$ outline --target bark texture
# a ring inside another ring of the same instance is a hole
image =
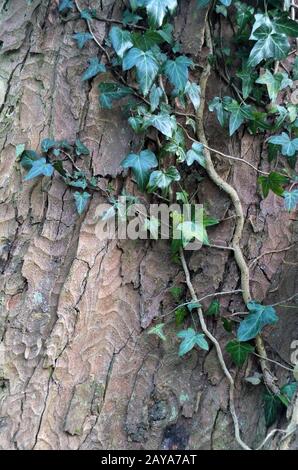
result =
[[[235,449],[232,421],[228,411],[227,383],[218,364],[214,348],[207,353],[194,351],[186,358],[178,359],[175,325],[168,327],[168,342],[162,342],[143,331],[154,319],[174,308],[169,287],[184,284],[181,268],[171,262],[167,242],[102,241],[98,236],[96,208],[102,199],[94,194],[88,211],[80,218],[76,215],[72,194],[58,176],[23,182],[23,172],[15,158],[15,145],[22,143],[37,151],[42,138],[49,137],[74,141],[77,136],[91,148],[92,155],[81,163],[95,175],[117,179],[117,185],[133,192],[133,184],[121,174],[120,161],[133,147],[135,138],[119,110],[101,111],[98,104],[98,78],[90,84],[80,82],[88,58],[100,52],[92,41],[81,52],[75,45],[71,35],[86,28],[83,21],[62,22],[57,13],[57,1],[0,0],[0,188],[1,194],[0,217],[1,306],[0,321],[0,449],[184,449]],[[256,171],[239,163],[219,160],[216,170],[239,190],[246,217],[243,247],[246,258],[252,260],[263,253],[286,248],[298,239],[298,223],[282,209],[280,200],[272,194],[263,202],[258,194]],[[296,244],[291,250],[265,255],[251,266],[252,295],[260,301],[273,302],[290,296],[298,290],[297,275],[298,252]],[[239,274],[230,251],[205,248],[188,256],[198,297],[214,291],[239,289]],[[253,387],[242,379],[258,371],[258,364],[254,358],[238,373],[227,360],[238,379],[238,409],[243,435],[250,445],[257,445],[266,433],[262,405],[262,387]],[[228,219],[212,230],[210,236],[215,244],[228,244],[233,232],[233,212],[230,201],[205,177],[198,187],[198,200],[204,202],[212,215]],[[220,130],[212,115],[206,118],[206,129],[211,146],[241,156],[262,169],[267,169],[260,139],[245,134],[228,145],[225,132]],[[185,51],[200,60],[206,55],[203,45],[204,12],[193,13],[195,1],[180,1],[180,12],[176,21],[176,35],[182,40]],[[268,332],[266,339],[272,359],[290,362],[290,343],[298,338],[297,309],[279,308],[280,320],[276,328]],[[89,1],[103,16],[117,18],[123,2],[113,0]],[[222,312],[227,315],[243,309],[240,296],[222,299]],[[212,320],[208,326],[224,345],[228,335],[220,323]],[[215,75],[209,86],[210,97],[226,92]],[[110,28],[104,23],[96,23],[96,35],[103,42]],[[196,174],[191,172],[187,184],[192,194],[198,185]],[[276,372],[282,383],[287,381],[290,373],[277,367]],[[292,447],[298,446],[294,437]]]

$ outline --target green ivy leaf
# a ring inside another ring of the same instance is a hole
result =
[[[289,37],[294,37],[294,38],[298,37],[298,22],[289,18],[287,13],[285,13],[285,14],[274,20],[274,25],[277,32],[285,35]]]
[[[259,77],[256,81],[256,83],[266,85],[270,99],[275,102],[279,92],[285,88],[292,85],[293,82],[288,77],[287,73],[277,73],[273,75],[269,70],[266,70],[264,74]]]
[[[198,302],[189,302],[187,305],[187,307],[190,313],[195,309],[201,308],[201,304]]]
[[[252,18],[253,18],[254,8],[251,6],[241,2],[237,2],[236,1],[235,6],[237,10],[236,17],[236,21],[239,31],[240,32],[241,32]]]
[[[165,113],[161,113],[156,115],[152,115],[144,120],[144,123],[146,127],[150,126],[154,127],[164,135],[170,138],[172,137],[177,128],[177,123],[175,117]]]
[[[185,307],[180,307],[175,310],[175,320],[176,326],[180,326],[182,324],[186,317],[187,317],[188,313]]]
[[[284,192],[283,185],[287,183],[288,182],[288,178],[275,172],[270,172],[269,176],[259,176],[258,180],[262,187],[262,192],[265,199],[268,195],[270,190],[279,196],[282,196]]]
[[[143,151],[139,154],[130,154],[126,157],[124,159],[121,163],[123,168],[131,168],[135,179],[138,185],[141,190],[145,190],[147,184],[149,179],[150,171],[157,166],[158,166],[158,162],[156,157],[154,153],[148,149]]]
[[[20,162],[23,168],[27,169],[25,170],[29,170],[32,168],[33,162],[39,159],[41,157],[34,151],[30,150],[26,150],[22,153],[22,157]]]
[[[148,332],[149,335],[155,335],[159,337],[162,341],[166,341],[166,337],[163,331],[165,324],[164,323],[160,323],[150,329]]]
[[[180,331],[181,332],[177,333],[177,337],[183,340],[180,345],[179,350],[179,355],[180,357],[186,354],[190,351],[196,346],[197,346],[202,349],[207,351],[209,350],[209,346],[205,338],[205,334],[196,333],[196,331],[192,328],[188,328],[188,329]]]
[[[289,135],[284,132],[281,135],[273,136],[267,141],[271,143],[282,146],[282,147],[281,151],[284,156],[293,156],[298,150],[298,138],[296,138],[292,140],[290,139]]]
[[[138,23],[142,18],[141,16],[134,13],[126,9],[123,14],[122,20],[124,25],[134,25]]]
[[[221,126],[223,127],[226,123],[228,114],[225,108],[232,100],[230,97],[225,97],[222,99],[218,97],[214,97],[212,101],[210,102],[209,103],[208,107],[211,112],[215,112],[218,120]]]
[[[281,389],[281,393],[286,397],[288,401],[287,405],[291,402],[295,395],[298,388],[298,382],[291,382],[291,383],[284,385]]]
[[[278,321],[278,317],[275,310],[272,306],[264,306],[256,302],[252,301],[247,304],[247,309],[251,312],[245,319],[241,321],[240,325],[237,332],[237,337],[238,341],[243,342],[248,341],[256,337],[262,330],[266,325],[273,325]]]
[[[43,139],[41,143],[41,150],[45,153],[49,152],[48,151],[56,146],[56,141],[52,140],[54,139],[45,138],[47,139]]]
[[[149,97],[150,101],[151,108],[151,112],[153,112],[158,108],[160,101],[161,97],[163,96],[163,92],[162,89],[154,84],[151,89]]]
[[[40,159],[33,161],[32,162],[31,168],[27,174],[24,179],[27,181],[33,178],[41,175],[51,177],[54,171],[54,167],[51,164],[47,163],[46,159],[44,158],[40,158]]]
[[[94,57],[89,59],[89,65],[82,76],[82,80],[85,81],[90,79],[94,77],[100,73],[106,72],[106,68],[105,65],[100,62],[97,57]]]
[[[129,49],[133,47],[133,44],[130,32],[122,29],[116,26],[113,26],[110,32],[109,37],[111,41],[113,47],[115,51],[120,58],[123,58],[124,53]]]
[[[165,190],[169,187],[171,183],[175,181],[180,181],[181,177],[176,167],[171,166],[164,171],[165,170],[157,170],[152,172],[150,176],[149,182],[147,186],[148,192],[153,192],[158,188],[164,190]]]
[[[74,197],[77,210],[78,214],[80,215],[83,213],[87,206],[89,200],[91,196],[88,192],[78,192],[78,191],[74,193]]]
[[[196,110],[199,108],[200,104],[200,92],[201,94],[200,86],[192,82],[188,81],[185,88],[185,93],[188,97]]]
[[[192,60],[187,57],[182,55],[174,60],[167,60],[164,67],[165,73],[170,82],[174,87],[174,94],[179,94],[180,92],[184,92],[186,85],[187,85],[189,73],[188,68],[193,65]]]
[[[278,397],[278,396],[272,394],[268,392],[267,391],[264,395],[264,406],[265,420],[267,427],[269,427],[276,422],[279,413],[282,408],[282,404]]]
[[[91,9],[83,9],[80,14],[81,18],[87,21],[91,21],[96,15],[96,11]]]
[[[236,365],[241,366],[244,364],[248,356],[253,352],[254,352],[254,348],[251,344],[247,343],[240,342],[236,340],[231,340],[226,346],[226,351],[230,354],[233,361]]]
[[[297,206],[298,202],[298,189],[294,189],[296,190],[288,191],[284,191],[282,195],[284,197],[284,201],[285,207],[289,212],[295,210]]]
[[[196,143],[196,142],[192,144],[192,148],[187,152],[186,157],[186,161],[188,166],[191,166],[196,160],[202,167],[206,168],[206,161],[204,153],[204,146],[200,143]]]
[[[236,73],[237,77],[241,79],[242,83],[242,89],[243,97],[244,99],[248,98],[253,88],[253,85],[257,77],[257,73],[251,68],[246,66],[244,66],[241,71],[240,71]]]
[[[79,48],[80,49],[82,49],[88,41],[92,40],[93,38],[91,34],[89,33],[84,32],[74,33],[73,37],[76,41]]]
[[[218,316],[220,312],[220,302],[216,299],[212,301],[207,310],[206,313],[207,316]]]
[[[124,57],[123,64],[123,70],[125,71],[129,70],[135,66],[137,71],[137,79],[142,91],[145,97],[147,95],[157,75],[159,69],[159,65],[151,50],[145,52],[137,48],[133,48],[128,51]]]
[[[146,7],[149,18],[150,25],[154,27],[160,27],[163,23],[165,17],[168,11],[169,11],[172,15],[177,6],[177,0],[145,0]]]
[[[229,111],[230,112],[229,125],[229,132],[231,137],[238,129],[244,123],[245,119],[249,119],[251,115],[250,110],[251,112],[251,107],[247,105],[239,104],[236,100],[232,100],[230,103],[225,106],[225,109]]]
[[[77,156],[86,155],[90,155],[90,152],[88,148],[78,139],[77,139],[75,143],[76,153]]]
[[[257,39],[257,41],[250,53],[248,61],[248,66],[253,67],[257,66],[262,60],[267,59],[273,58],[279,60],[285,58],[289,52],[290,46],[286,35],[273,32],[274,31],[267,26],[263,25],[255,30],[251,39]]]
[[[133,92],[130,88],[120,85],[116,83],[100,83],[99,85],[100,95],[99,100],[102,108],[107,109],[112,109],[112,105],[114,100],[118,100],[123,98],[131,94]]]

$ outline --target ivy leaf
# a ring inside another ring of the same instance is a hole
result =
[[[205,234],[204,230],[204,226],[194,222],[190,221],[187,221],[180,223],[176,228],[177,231],[181,233],[181,239],[183,248],[184,247],[186,247],[191,240],[195,239],[203,243]]]
[[[258,180],[262,187],[262,192],[265,199],[268,195],[270,190],[279,196],[282,196],[284,192],[283,186],[282,185],[286,184],[288,182],[288,178],[275,172],[271,172],[268,176],[259,176]]]
[[[162,98],[163,93],[162,89],[154,84],[151,89],[149,97],[150,101],[151,108],[151,112],[154,112],[158,107],[160,102],[161,96]]]
[[[85,45],[86,43],[92,39],[93,39],[92,35],[89,33],[84,32],[81,32],[74,34],[73,37],[76,41],[79,48],[80,49],[82,49]]]
[[[207,310],[206,313],[207,316],[218,316],[220,312],[220,302],[216,299],[212,301]]]
[[[112,105],[114,100],[118,100],[123,98],[131,94],[133,92],[130,88],[120,85],[116,83],[100,83],[99,85],[100,95],[99,100],[102,108],[107,109],[112,109]]]
[[[282,404],[278,397],[278,396],[271,394],[273,393],[266,392],[264,395],[264,406],[265,420],[267,427],[269,427],[276,422],[279,413],[282,408]]]
[[[226,106],[233,100],[229,97],[225,97],[222,99],[218,97],[214,97],[214,99],[210,102],[209,103],[208,107],[211,112],[215,111],[218,120],[222,128],[225,124],[227,119],[228,114],[225,109],[225,105]]]
[[[298,150],[298,138],[296,138],[292,140],[290,139],[289,135],[284,132],[281,135],[273,136],[267,141],[273,144],[279,145],[283,146],[282,147],[281,151],[284,156],[293,156]]]
[[[237,337],[238,341],[243,342],[248,341],[256,337],[262,330],[264,326],[269,325],[273,325],[278,321],[278,317],[275,310],[272,306],[264,306],[256,302],[252,301],[247,304],[247,307],[251,313],[243,320],[241,322],[237,332]]]
[[[167,12],[168,10],[172,15],[177,6],[177,0],[145,0],[146,7],[149,18],[150,25],[154,27],[159,27],[162,25]]]
[[[101,73],[106,72],[106,68],[105,65],[100,62],[97,57],[94,57],[89,59],[89,65],[82,76],[82,80],[85,81],[90,79],[94,77],[98,74]]]
[[[156,115],[152,115],[144,120],[144,125],[145,123],[146,127],[152,126],[154,127],[164,135],[170,138],[174,135],[173,134],[177,128],[177,123],[175,117],[165,113],[161,113]]]
[[[163,331],[163,329],[165,325],[164,323],[160,323],[150,329],[148,332],[149,335],[153,335],[152,334],[157,336],[164,341],[166,341],[166,337]]]
[[[198,302],[188,302],[187,307],[190,313],[195,309],[197,309],[201,307],[201,304]]]
[[[250,118],[250,106],[246,105],[242,105],[237,102],[236,100],[232,100],[232,102],[226,105],[225,109],[229,111],[230,112],[229,125],[229,131],[231,137],[239,128],[243,123],[245,120]]]
[[[89,200],[91,196],[88,192],[78,192],[78,191],[74,193],[74,197],[77,210],[78,214],[81,215],[84,211],[85,210]]]
[[[147,95],[157,75],[159,69],[159,65],[156,59],[151,51],[143,51],[137,48],[133,48],[128,51],[124,57],[123,64],[123,71],[131,70],[130,69],[135,66],[137,71],[137,79],[142,91],[145,97]]]
[[[200,92],[201,94],[200,86],[192,82],[188,81],[185,88],[185,93],[188,97],[196,110],[199,108],[200,104]]]
[[[254,9],[253,7],[244,3],[240,2],[235,2],[235,6],[237,10],[236,18],[236,22],[239,29],[239,32],[241,32],[252,18],[253,17]]]
[[[149,192],[153,192],[158,188],[164,190],[168,188],[172,182],[181,180],[181,177],[176,167],[171,166],[164,171],[162,170],[157,170],[152,172],[150,176],[149,182],[147,187],[148,191]]]
[[[19,159],[17,158],[21,157],[25,150],[25,144],[20,144],[16,145],[16,158]]]
[[[78,139],[77,139],[75,143],[76,150],[76,154],[77,156],[86,155],[90,155],[90,152],[88,148]]]
[[[277,73],[274,75],[268,70],[266,70],[264,74],[259,77],[256,81],[256,83],[266,85],[270,99],[275,102],[279,92],[288,86],[291,86],[293,82],[289,79],[287,74],[283,73]]]
[[[190,351],[196,346],[200,347],[202,349],[207,351],[209,350],[209,346],[205,338],[205,334],[196,333],[196,331],[192,328],[188,328],[188,329],[180,331],[181,332],[177,333],[177,337],[183,340],[180,345],[179,350],[179,355],[180,357],[186,354]]]
[[[110,32],[109,37],[112,43],[112,45],[115,51],[120,58],[123,58],[124,53],[129,49],[133,47],[133,43],[131,37],[131,35],[129,31],[122,30],[122,29],[116,26],[113,26]]]
[[[192,60],[187,57],[183,55],[174,60],[168,60],[165,64],[165,74],[169,80],[171,84],[175,87],[174,90],[174,94],[179,94],[179,92],[184,92],[186,86],[188,81],[189,72],[188,67],[193,65]]]
[[[298,25],[297,21],[290,19],[286,12],[286,14],[279,17],[279,18],[275,19],[274,24],[275,28],[278,33],[284,34],[289,37],[298,37]]]
[[[176,326],[180,326],[183,322],[186,317],[187,317],[188,313],[185,307],[180,307],[175,310],[175,320]]]
[[[248,66],[253,67],[257,66],[262,60],[267,59],[273,58],[279,60],[285,58],[289,52],[290,46],[286,35],[282,34],[275,33],[266,26],[262,26],[256,30],[253,37],[257,39],[257,41],[250,53],[248,61]]]
[[[236,365],[241,366],[244,364],[248,356],[254,351],[254,347],[251,344],[247,343],[240,342],[236,340],[231,340],[226,346],[226,351],[230,354],[233,361]]]
[[[233,0],[219,0],[221,4],[227,7],[229,7],[231,5],[232,1]]]
[[[60,0],[59,5],[59,12],[62,13],[73,8],[74,6],[73,1],[71,0]]]
[[[191,166],[196,160],[202,167],[206,168],[206,161],[204,153],[204,146],[200,143],[193,143],[192,148],[187,152],[186,157],[186,161],[188,166]]]
[[[145,190],[150,174],[150,170],[158,166],[158,162],[156,157],[154,153],[148,149],[143,151],[139,154],[129,154],[121,163],[122,168],[131,168],[135,179],[138,185],[141,190]]]
[[[39,159],[41,157],[34,151],[30,150],[26,150],[22,153],[21,157],[22,157],[20,162],[23,168],[27,169],[25,170],[29,170],[32,168],[33,162]]]
[[[46,159],[44,158],[40,158],[40,159],[33,161],[32,162],[31,168],[27,174],[24,179],[26,180],[26,181],[38,176],[42,175],[50,177],[53,173],[54,172],[54,168],[51,164],[47,163]]]
[[[253,70],[252,68],[245,66],[244,66],[242,70],[236,73],[237,77],[241,79],[242,83],[242,88],[243,98],[246,99],[250,94],[253,88],[253,85],[257,77],[257,75]]]
[[[284,385],[281,389],[281,393],[285,395],[289,403],[288,404],[291,402],[298,388],[298,382],[291,382],[291,383]]]
[[[56,146],[56,141],[52,140],[54,139],[45,138],[47,139],[43,139],[41,143],[41,150],[45,153],[49,152],[48,151]]]
[[[142,18],[141,16],[134,13],[126,9],[123,14],[122,20],[124,25],[134,24],[132,25],[134,25],[138,23]]]
[[[298,203],[298,189],[297,189],[290,191],[284,191],[282,195],[284,197],[284,201],[285,207],[289,212],[295,210]]]

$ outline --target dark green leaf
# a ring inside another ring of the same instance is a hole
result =
[[[207,310],[206,313],[207,316],[218,316],[220,312],[220,302],[216,299],[212,301]]]
[[[48,151],[56,146],[56,141],[52,140],[53,139],[45,138],[47,139],[43,139],[41,143],[41,148],[43,152],[47,153]]]
[[[147,11],[149,17],[150,25],[154,27],[160,27],[163,23],[165,17],[168,11],[171,13],[173,13],[177,6],[177,0],[147,0],[143,3],[145,3]]]
[[[252,68],[246,66],[240,71],[235,74],[241,79],[242,83],[242,88],[243,98],[246,99],[250,94],[253,88],[253,85],[257,77],[257,75]]]
[[[271,172],[268,176],[259,176],[258,180],[262,187],[262,192],[265,199],[268,195],[270,190],[272,190],[276,195],[281,196],[282,196],[284,192],[283,185],[287,183],[288,182],[288,178],[287,177],[275,172]]]
[[[275,101],[278,95],[279,91],[280,91],[287,87],[292,85],[292,80],[289,79],[287,74],[283,73],[277,73],[273,75],[269,70],[266,70],[256,81],[256,83],[263,84],[265,84],[267,88],[269,97],[273,101]]]
[[[270,393],[266,392],[264,396],[264,404],[265,420],[267,427],[269,427],[277,421],[278,415],[282,408],[282,404],[278,397],[277,396]]]
[[[177,123],[175,117],[165,113],[161,113],[156,115],[152,115],[144,120],[145,125],[146,127],[153,126],[159,131],[166,136],[172,138],[173,134],[177,128]]]
[[[180,307],[175,310],[175,320],[176,326],[180,326],[182,324],[186,317],[187,317],[188,313],[185,307]]]
[[[27,169],[25,170],[30,170],[32,166],[34,161],[38,160],[40,157],[35,151],[29,150],[25,150],[22,154],[21,162],[20,162],[23,168]]]
[[[88,148],[78,139],[77,139],[75,143],[76,150],[76,154],[77,156],[86,155],[90,155],[90,152]]]
[[[151,89],[149,97],[150,101],[151,108],[151,112],[153,112],[158,108],[160,101],[161,97],[163,96],[163,92],[162,89],[154,84]]]
[[[230,354],[233,361],[236,365],[241,366],[244,364],[248,356],[253,352],[254,352],[254,348],[251,344],[247,343],[240,342],[236,340],[231,340],[226,346],[226,351]]]

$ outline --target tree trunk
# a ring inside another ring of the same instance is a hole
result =
[[[120,162],[133,146],[135,138],[120,110],[102,111],[98,104],[98,78],[90,84],[82,83],[81,76],[89,58],[98,54],[96,44],[91,42],[81,51],[75,46],[72,35],[87,28],[82,20],[64,22],[58,17],[57,1],[0,0],[0,119],[1,185],[0,227],[1,235],[0,394],[0,449],[236,449],[232,420],[228,410],[228,385],[219,366],[214,348],[207,352],[192,351],[187,358],[178,358],[175,324],[166,327],[168,340],[164,342],[145,332],[154,319],[170,311],[174,305],[169,290],[172,285],[186,286],[181,266],[172,262],[167,242],[100,240],[96,228],[96,208],[103,199],[95,193],[87,212],[79,218],[76,214],[72,193],[58,176],[24,182],[24,173],[15,157],[15,145],[23,143],[29,148],[38,150],[41,139],[48,137],[73,141],[78,137],[92,149],[92,156],[82,162],[97,175],[116,180],[116,185],[133,191],[134,184],[121,173]],[[270,304],[285,299],[297,291],[298,245],[281,252],[298,240],[297,221],[283,210],[279,199],[271,194],[265,201],[258,195],[256,171],[243,164],[222,159],[216,161],[217,171],[238,190],[243,206],[246,222],[242,245],[248,262],[269,251],[250,266],[253,298]],[[187,256],[198,297],[218,291],[239,289],[239,273],[230,251],[206,247]],[[250,446],[257,446],[266,434],[262,401],[263,387],[250,385],[244,379],[260,369],[256,357],[239,371],[226,359],[237,380],[236,403],[243,437]],[[211,230],[210,237],[215,244],[228,245],[233,233],[233,208],[229,199],[206,178],[198,184],[195,172],[190,172],[187,185],[192,193],[198,188],[197,201],[204,202],[212,216],[228,219]],[[262,139],[247,134],[228,142],[225,131],[219,129],[212,115],[207,115],[205,126],[210,145],[230,154],[241,156],[259,168],[267,170],[267,162],[262,153]],[[186,52],[199,61],[208,53],[203,46],[204,12],[194,9],[195,0],[181,0],[175,28]],[[274,329],[269,329],[265,339],[271,358],[290,363],[290,345],[297,337],[298,317],[295,308],[279,308],[280,321]],[[116,0],[89,1],[104,17],[120,18],[121,2]],[[244,310],[240,295],[221,298],[222,316]],[[229,336],[220,321],[208,320],[209,327],[224,346]],[[224,85],[214,74],[208,90],[209,97],[227,93]],[[110,28],[106,23],[96,23],[96,35],[102,42]],[[283,384],[291,373],[274,365],[273,369]],[[292,439],[292,446],[297,448],[297,437]]]

